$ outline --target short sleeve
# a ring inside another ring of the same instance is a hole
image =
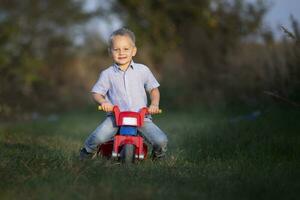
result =
[[[146,79],[145,84],[145,88],[148,92],[155,88],[159,87],[160,85],[152,73],[149,69],[150,68],[146,68],[145,81]]]
[[[99,78],[96,83],[93,87],[91,91],[91,92],[96,93],[97,93],[101,94],[105,96],[107,92],[109,89],[109,79],[108,75],[105,71],[100,74]]]

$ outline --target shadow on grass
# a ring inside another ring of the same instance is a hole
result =
[[[58,161],[65,158],[65,155],[61,151],[54,149],[50,149],[44,146],[39,145],[35,144],[28,144],[17,142],[18,143],[8,142],[1,142],[0,144],[1,160],[1,164],[2,172],[5,171],[3,175],[11,177],[8,181],[14,179],[11,178],[19,175],[28,175],[32,174],[35,169],[34,174],[37,173],[45,167],[56,167],[60,165]]]
[[[77,186],[80,182],[87,170],[86,171],[87,166],[83,163],[74,155],[68,155],[57,149],[48,147],[33,143],[14,142],[10,140],[11,141],[5,141],[0,143],[0,156],[1,160],[0,165],[0,175],[1,179],[0,184],[0,198],[9,199],[57,199],[58,196],[61,199],[71,199],[70,196],[74,195],[75,191],[73,187]],[[65,190],[69,190],[64,195]]]
[[[227,159],[242,159],[250,161],[263,163],[270,162],[268,163],[296,161],[300,153],[300,139],[299,135],[300,127],[298,122],[299,114],[297,111],[285,110],[275,110],[274,112],[270,112],[255,121],[242,121],[238,123],[230,123],[230,121],[222,119],[216,120],[211,126],[204,129],[199,129],[191,131],[187,136],[183,137],[179,145],[183,147],[186,153],[191,160],[204,160],[208,158]]]
[[[299,192],[299,180],[295,177],[300,177],[299,164],[300,147],[299,132],[299,125],[297,125],[298,116],[297,111],[282,110],[271,112],[262,118],[255,121],[245,121],[235,124],[230,124],[228,121],[220,119],[214,123],[211,127],[191,131],[180,141],[179,145],[184,151],[184,156],[187,161],[193,163],[209,177],[211,177],[207,180],[214,180],[213,185],[217,184],[215,189],[226,189],[223,194],[228,194],[226,191],[232,191],[229,195],[243,197],[247,199],[252,197],[258,199],[297,199]],[[227,184],[227,186],[220,187],[218,184]]]

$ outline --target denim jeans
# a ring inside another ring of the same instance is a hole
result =
[[[94,152],[97,150],[97,146],[108,141],[113,138],[113,137],[117,132],[119,128],[119,127],[116,126],[114,117],[112,116],[108,116],[90,135],[86,140],[85,143],[85,147],[88,152]],[[138,127],[138,131],[142,134],[142,136],[152,145],[154,153],[161,154],[157,156],[161,156],[164,155],[167,149],[167,144],[168,140],[166,134],[157,126],[150,120],[148,121],[144,121],[144,123],[142,127]]]

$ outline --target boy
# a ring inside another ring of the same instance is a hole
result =
[[[155,114],[159,112],[159,106],[160,94],[158,88],[159,84],[148,68],[144,65],[133,62],[132,58],[136,55],[137,49],[135,45],[135,36],[133,32],[125,28],[121,28],[112,33],[109,40],[109,51],[112,57],[114,64],[105,70],[101,72],[99,79],[93,87],[92,90],[93,99],[102,106],[103,110],[108,113],[106,118],[90,135],[86,140],[84,147],[80,151],[80,159],[91,158],[93,153],[97,150],[97,146],[108,141],[117,133],[118,127],[115,126],[115,120],[111,112],[113,108],[113,105],[118,105],[121,111],[133,111],[137,112],[143,107],[147,107],[147,99],[146,90],[150,95],[151,103],[148,109],[150,114]],[[145,124],[138,129],[142,134],[153,146],[153,159],[161,158],[165,155],[168,140],[166,135],[153,123],[150,116],[145,118]]]

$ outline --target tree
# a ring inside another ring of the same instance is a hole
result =
[[[96,13],[86,12],[83,8],[84,1],[66,0],[26,0],[22,1],[14,0],[2,0],[0,3],[0,71],[1,76],[0,85],[0,114],[9,114],[13,109],[39,105],[44,100],[50,101],[59,96],[57,90],[63,81],[64,71],[74,52],[73,34],[76,29],[93,17]]]
[[[224,81],[223,76],[227,69],[228,61],[228,55],[235,51],[244,38],[255,33],[261,26],[263,17],[267,10],[267,6],[261,0],[254,3],[248,3],[242,0],[205,0],[201,1],[195,0],[143,0],[139,1],[131,0],[125,0],[121,1],[116,1],[113,6],[115,13],[121,16],[120,18],[124,20],[124,24],[134,30],[137,35],[139,41],[145,46],[150,49],[150,57],[154,60],[157,71],[161,73],[166,68],[161,66],[167,54],[181,55],[183,61],[178,65],[185,70],[178,73],[173,73],[177,78],[171,75],[170,84],[181,84],[186,86],[178,86],[184,88],[190,88],[190,93],[180,96],[197,96],[197,93],[206,89],[213,91],[217,87],[224,86]],[[168,74],[172,74],[172,70],[177,70],[175,65],[168,69]],[[183,77],[181,82],[178,78],[179,76]],[[174,55],[172,59],[177,59]],[[186,74],[181,75],[181,72]]]

